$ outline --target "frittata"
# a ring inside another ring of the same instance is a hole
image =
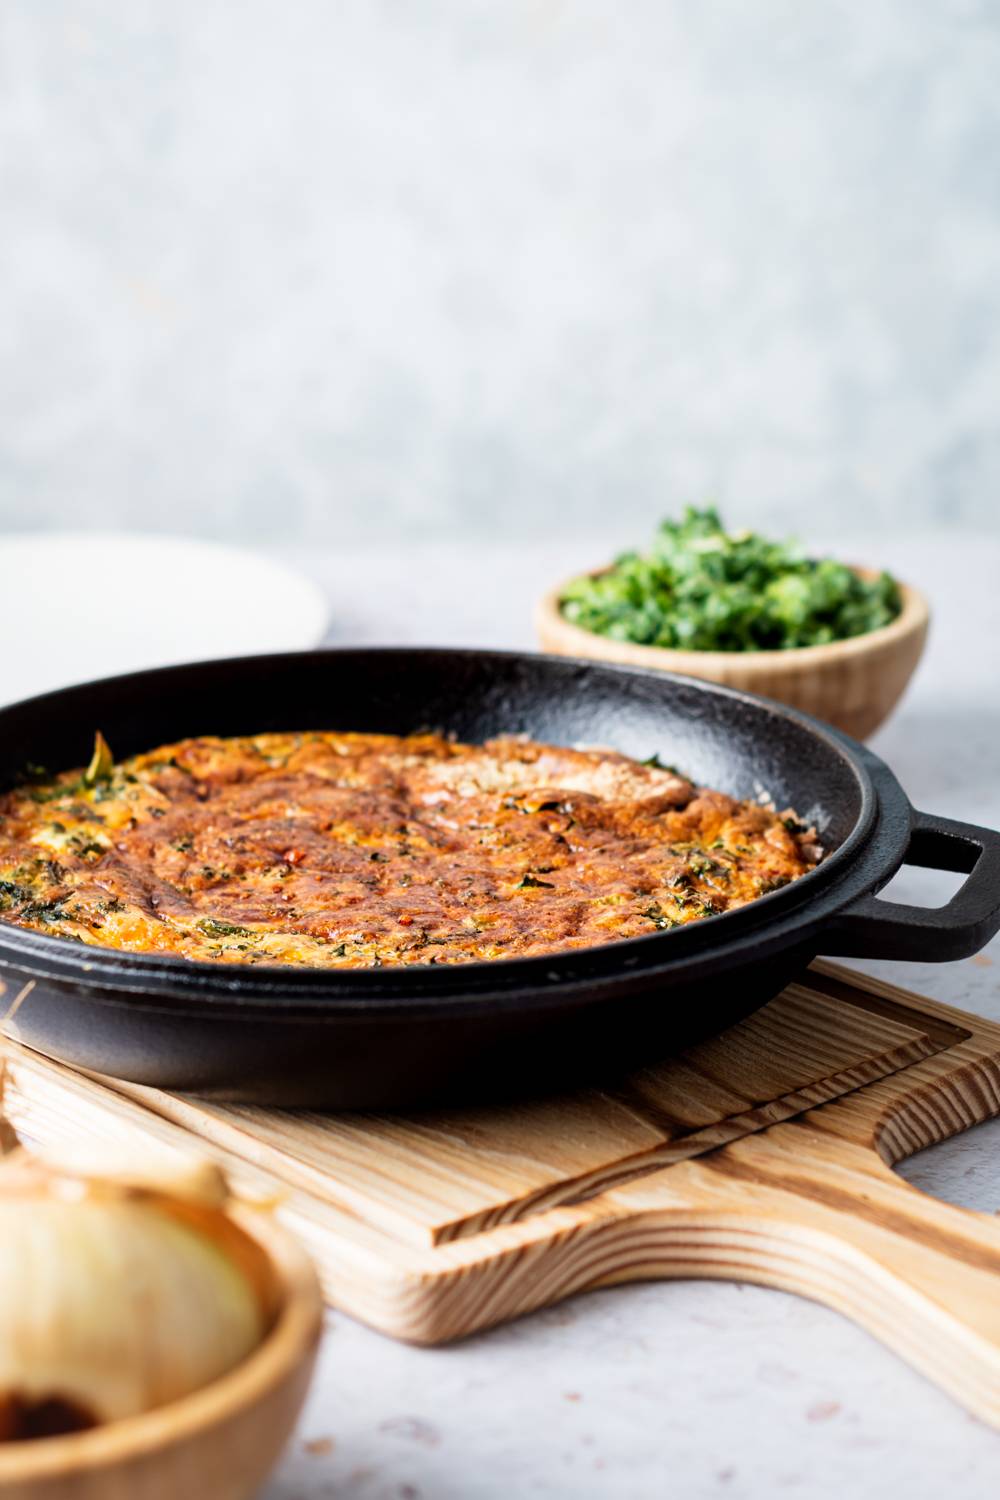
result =
[[[641,763],[610,750],[560,748],[512,736],[471,746],[434,734],[393,735],[319,732],[188,739],[115,763],[101,737],[89,768],[52,777],[41,771],[0,798],[0,920],[97,947],[228,963],[350,968],[461,963],[545,954],[646,935],[724,913],[804,875],[822,855],[814,833],[790,815],[695,785],[656,759]]]

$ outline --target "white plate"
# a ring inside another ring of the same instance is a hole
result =
[[[310,580],[264,556],[218,544],[172,536],[61,532],[0,535],[0,591],[5,649],[0,656],[0,702],[9,702],[73,683],[138,669],[209,658],[308,648],[321,641],[330,612],[323,591]]]

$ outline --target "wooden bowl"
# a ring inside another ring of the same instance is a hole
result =
[[[263,1251],[272,1281],[274,1321],[262,1344],[244,1361],[225,1376],[189,1396],[147,1413],[76,1434],[0,1445],[0,1497],[4,1500],[244,1500],[256,1493],[274,1465],[295,1424],[310,1381],[322,1325],[322,1304],[316,1275],[302,1249],[266,1214],[236,1208],[230,1215],[252,1243],[250,1251]]]
[[[922,594],[901,583],[902,609],[898,617],[885,627],[829,645],[741,652],[685,651],[618,641],[571,624],[562,614],[559,605],[566,583],[548,593],[536,607],[535,626],[542,648],[551,653],[660,669],[702,678],[766,696],[815,715],[857,738],[866,738],[888,717],[903,693],[924,649],[929,622],[929,608]],[[875,577],[874,571],[858,568],[861,576]]]

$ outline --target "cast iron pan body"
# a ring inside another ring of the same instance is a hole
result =
[[[915,812],[887,767],[867,749],[818,722],[762,699],[685,677],[552,657],[480,651],[359,648],[248,658],[132,674],[52,693],[0,710],[0,778],[9,783],[28,761],[60,768],[86,763],[99,726],[120,758],[190,734],[329,729],[406,733],[428,726],[476,743],[498,733],[522,732],[543,741],[608,745],[642,759],[656,752],[699,782],[744,798],[766,794],[819,826],[829,855],[814,873],[737,911],[652,936],[561,955],[450,967],[332,971],[226,966],[109,952],[0,924],[0,964],[9,1034],[43,1052],[81,1067],[148,1084],[235,1100],[295,1106],[384,1107],[447,1099],[496,1097],[605,1077],[721,1030],[765,1003],[816,953],[936,960],[975,952],[1000,926],[1000,834]],[[904,861],[973,873],[950,903],[941,909],[909,908],[873,896]]]

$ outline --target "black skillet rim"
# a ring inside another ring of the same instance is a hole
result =
[[[746,906],[672,930],[567,952],[439,967],[393,966],[377,969],[292,969],[277,965],[233,966],[81,945],[0,922],[0,972],[11,969],[33,978],[77,985],[97,999],[184,1009],[188,1003],[226,1011],[275,1006],[337,1012],[415,1006],[435,1010],[464,1002],[512,1001],[531,988],[568,994],[603,980],[612,983],[629,976],[649,978],[650,971],[680,968],[745,946],[764,930],[792,927],[810,931],[829,920],[852,900],[884,883],[903,861],[911,807],[890,768],[863,745],[811,716],[756,694],[678,673],[514,650],[412,646],[332,647],[296,652],[214,659],[115,675],[3,706],[21,710],[68,693],[111,684],[151,687],[164,675],[238,664],[273,669],[278,661],[412,653],[416,656],[558,662],[567,668],[610,670],[616,676],[662,684],[676,682],[798,724],[846,763],[858,784],[861,806],[851,833],[812,872]],[[865,859],[874,833],[888,811],[895,832],[889,844]]]

